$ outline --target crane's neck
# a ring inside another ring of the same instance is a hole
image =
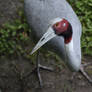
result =
[[[78,71],[80,69],[81,61],[79,57],[77,57],[77,55],[74,49],[73,40],[71,37],[67,42],[65,38],[65,44],[66,58],[66,62],[69,67],[74,71]]]
[[[65,50],[67,53],[65,54],[72,54],[73,51],[74,53],[73,41],[73,40],[74,39],[70,38],[72,40],[68,40],[64,39],[65,45]]]

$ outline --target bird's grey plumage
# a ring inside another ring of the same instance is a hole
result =
[[[25,13],[27,17],[27,20],[30,26],[33,30],[32,31],[32,35],[34,35],[34,40],[39,40],[46,31],[48,29],[49,23],[53,19],[58,17],[67,19],[71,24],[73,29],[73,43],[75,52],[77,56],[77,57],[81,59],[81,52],[80,45],[81,29],[81,24],[78,18],[71,7],[67,2],[66,0],[24,0],[24,5]],[[58,36],[54,38],[48,42],[45,46],[46,48],[47,46],[49,50],[53,51],[58,54],[61,58],[62,59],[64,60],[65,58],[64,40],[61,36]]]

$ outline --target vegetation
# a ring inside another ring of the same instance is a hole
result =
[[[30,30],[26,22],[26,20],[24,16],[23,10],[21,10],[21,12],[20,10],[18,14],[20,17],[20,19],[13,20],[15,21],[12,23],[6,23],[3,25],[2,26],[0,29],[0,56],[5,55],[5,56],[14,54],[18,53],[22,54],[26,52],[26,49],[24,49],[28,43],[29,41],[28,31],[29,33],[30,31]],[[83,51],[83,54],[87,54],[92,55],[92,50],[91,52],[92,48],[92,0],[68,0],[79,17],[80,21],[81,21],[83,30],[82,33],[83,33],[82,36],[82,45],[81,47]]]
[[[17,53],[23,54],[25,51],[24,46],[26,46],[26,45],[29,40],[28,34],[26,34],[30,31],[28,26],[24,17],[23,11],[19,11],[18,14],[20,17],[20,19],[17,19],[12,22],[14,23],[6,23],[3,25],[2,26],[0,30],[0,56],[5,55],[3,56],[8,56],[14,54],[19,54]]]

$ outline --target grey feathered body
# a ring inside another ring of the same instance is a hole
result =
[[[78,18],[71,7],[67,2],[66,0],[24,0],[24,5],[25,13],[27,17],[27,20],[29,24],[32,29],[32,35],[34,36],[34,40],[37,40],[38,41],[46,31],[48,29],[49,23],[53,19],[58,17],[67,19],[71,24],[73,29],[73,44],[75,52],[77,56],[77,57],[81,59],[81,52],[80,45],[81,29],[81,24]],[[51,40],[44,46],[48,48],[48,50],[49,50],[53,51],[60,56],[63,61],[65,61],[65,55],[64,40],[61,36],[58,36],[56,37]]]

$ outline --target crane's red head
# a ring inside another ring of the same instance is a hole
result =
[[[65,44],[69,43],[71,41],[72,37],[72,27],[70,23],[65,19],[58,18],[54,18],[56,19],[52,20],[50,24],[53,25],[49,27],[47,31],[41,38],[38,42],[35,47],[32,51],[31,54],[32,54],[42,46],[50,40],[58,35],[59,36],[63,36],[64,38]]]
[[[52,26],[56,34],[60,36],[63,36],[66,44],[70,42],[72,38],[72,27],[70,23],[65,19],[60,20],[62,21],[56,23]]]

